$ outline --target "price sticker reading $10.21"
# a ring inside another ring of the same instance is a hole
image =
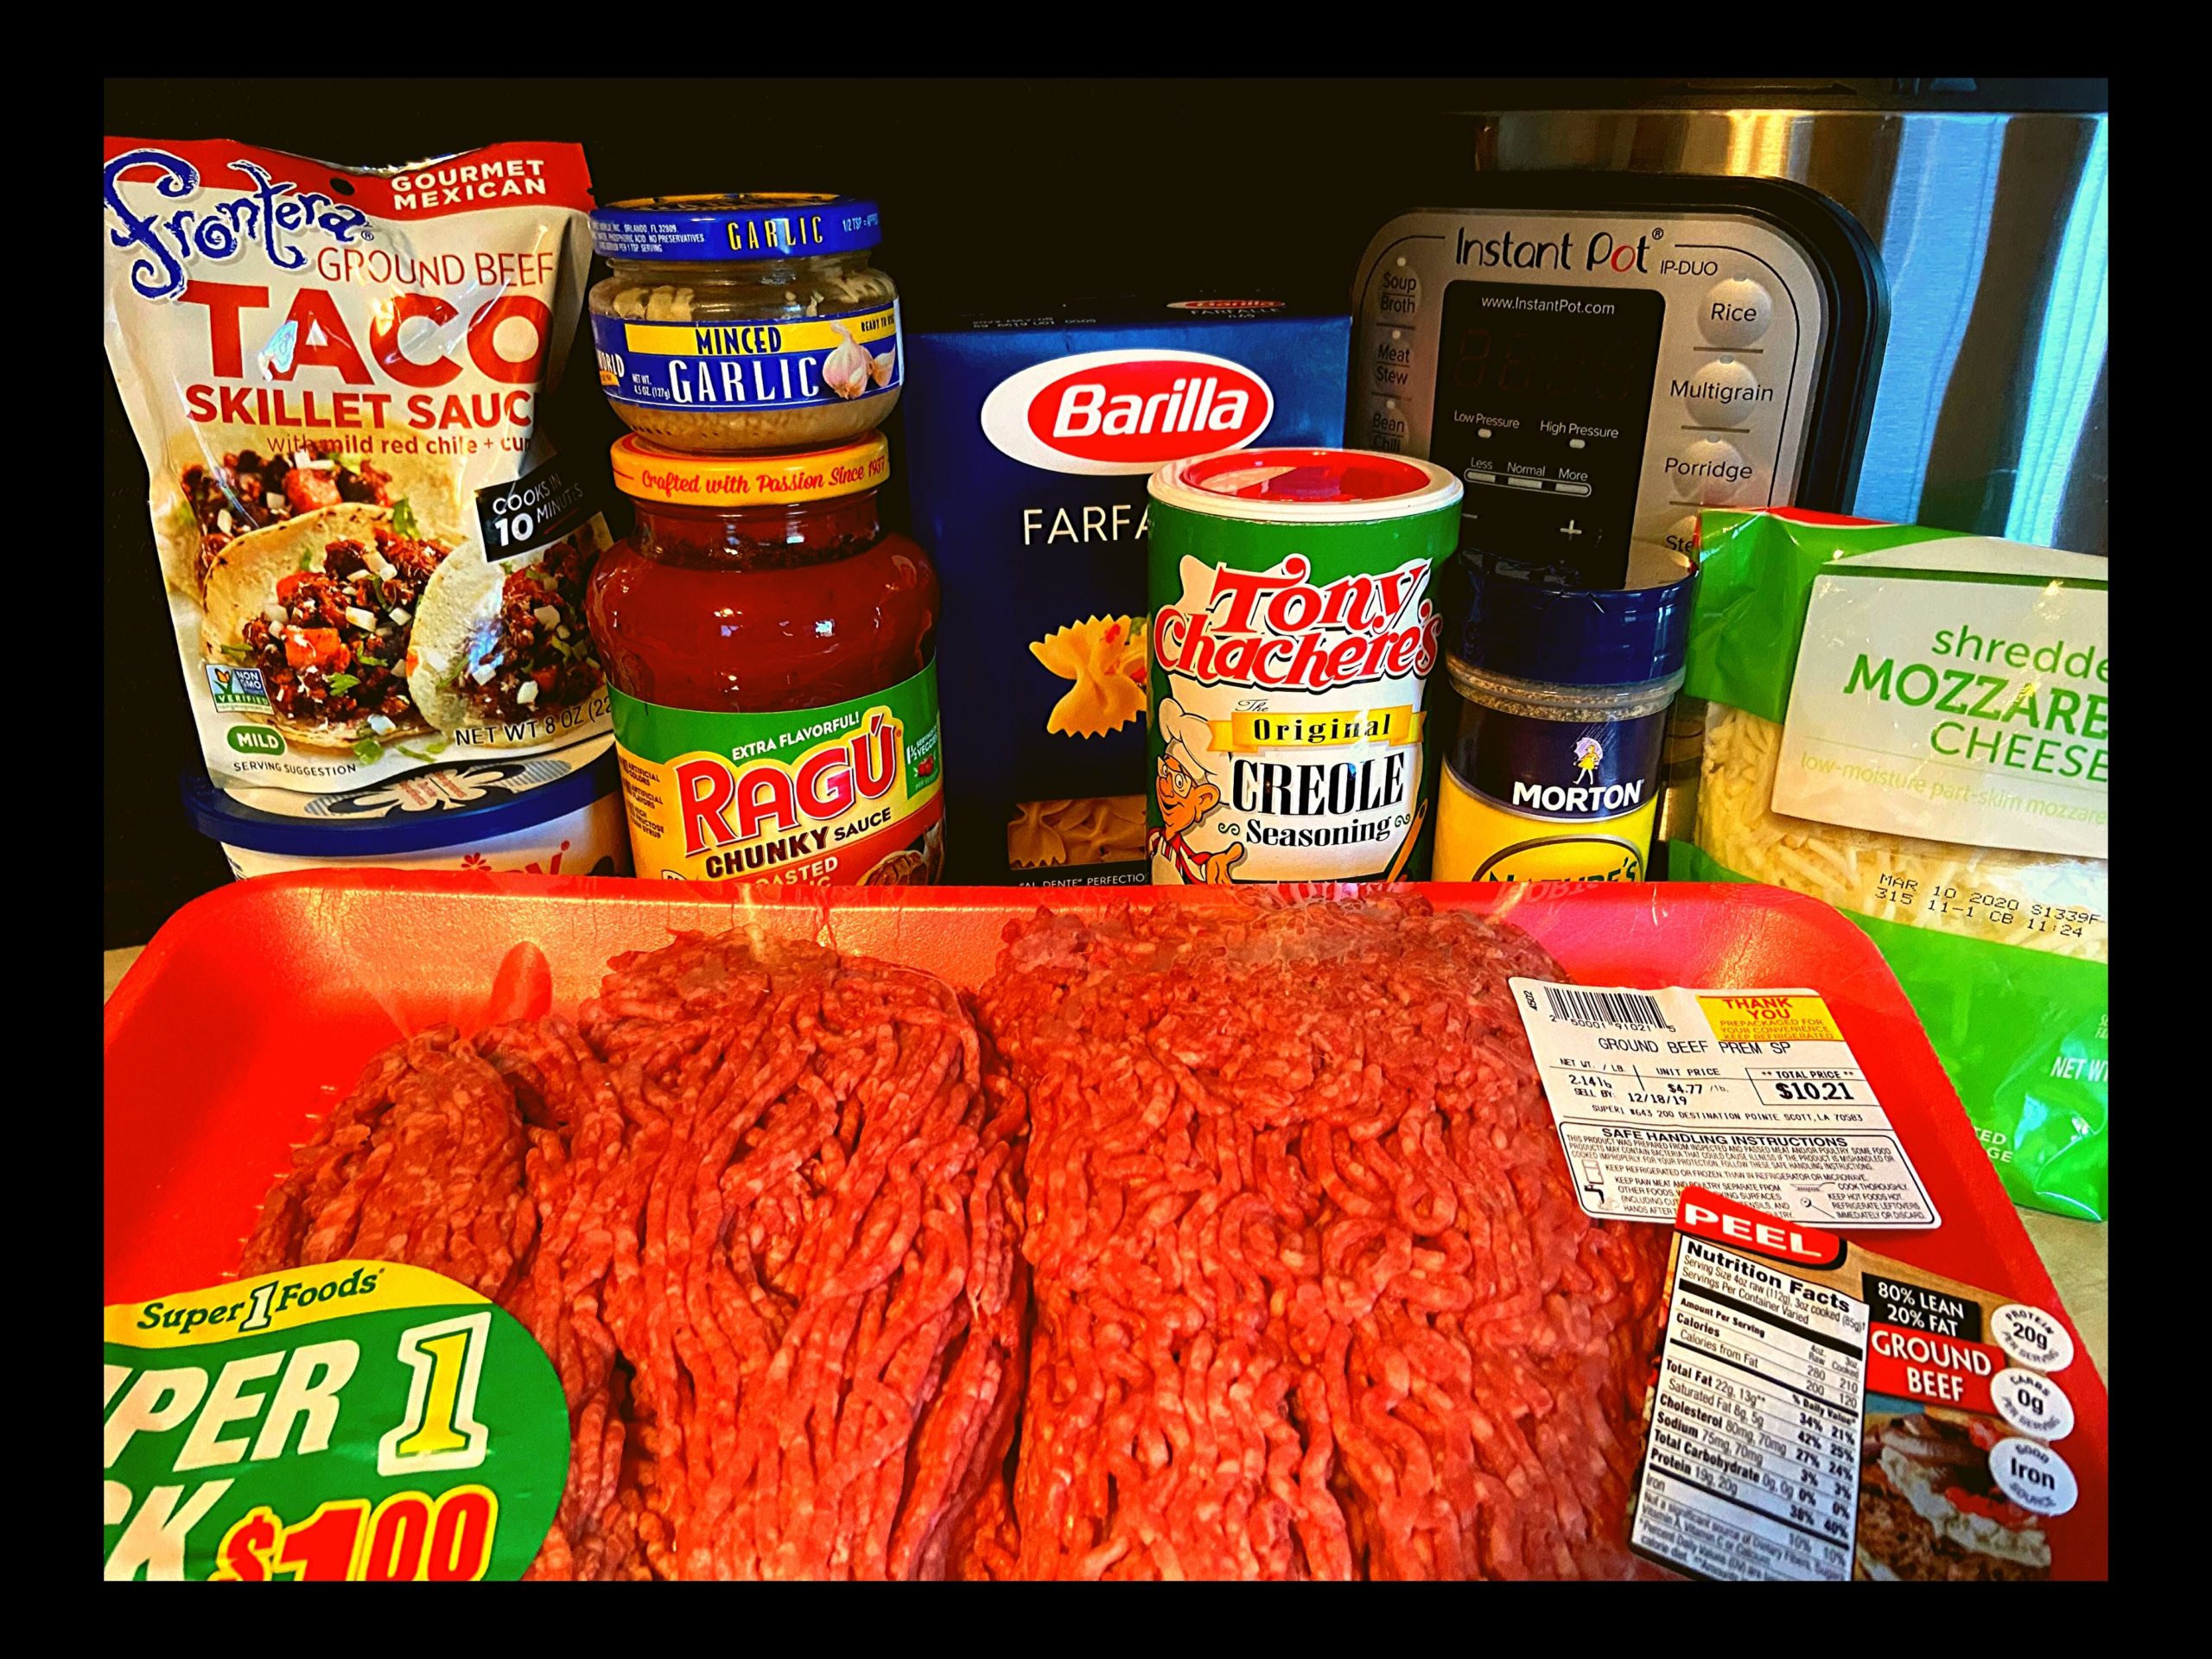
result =
[[[1684,1187],[1703,1186],[1772,1214],[1831,1228],[1932,1229],[1941,1220],[1897,1135],[1821,997],[1809,990],[1656,990],[1566,985],[1517,977],[1510,982],[1539,1068],[1582,1209],[1595,1217],[1671,1223]]]
[[[544,1352],[515,1319],[465,1286],[427,1270],[390,1262],[342,1261],[272,1273],[141,1304],[110,1306],[105,1313],[105,1577],[111,1580],[431,1581],[519,1579],[550,1527],[565,1482],[570,1436],[562,1385]]]

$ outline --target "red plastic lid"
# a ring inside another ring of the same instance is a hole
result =
[[[1154,474],[1150,491],[1155,499],[1190,511],[1233,518],[1295,522],[1348,522],[1403,517],[1449,507],[1459,501],[1463,487],[1453,474],[1422,461],[1379,452],[1315,448],[1267,448],[1236,451],[1169,463]]]

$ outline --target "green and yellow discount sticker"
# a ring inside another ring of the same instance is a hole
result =
[[[550,1529],[565,1483],[570,1436],[562,1387],[547,1356],[518,1322],[470,1288],[427,1270],[387,1262],[344,1261],[291,1269],[105,1311],[105,1577],[111,1580],[471,1580],[519,1579]]]

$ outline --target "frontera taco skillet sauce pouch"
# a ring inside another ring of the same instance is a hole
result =
[[[1152,613],[1150,849],[1155,885],[1320,880],[1419,879],[1426,874],[1429,831],[1424,735],[1426,685],[1437,658],[1440,625],[1433,592],[1435,568],[1456,546],[1462,485],[1445,469],[1406,457],[1341,449],[1260,448],[1168,463],[1151,478],[1150,600]]]
[[[429,632],[447,631],[437,577],[418,595],[384,585],[387,536],[455,570],[496,559],[512,574],[563,543],[589,553],[607,539],[586,478],[555,453],[546,420],[574,334],[589,255],[585,215],[592,205],[584,153],[576,144],[517,143],[399,168],[348,168],[228,140],[161,141],[104,140],[105,336],[118,388],[148,463],[154,535],[204,759],[215,782],[327,794],[351,791],[481,747],[516,753],[556,748],[605,729],[607,700],[595,678],[575,697],[547,696],[503,720],[432,720],[407,680],[405,652],[423,639],[410,596],[430,612]],[[345,627],[319,626],[278,585],[297,573],[331,599]],[[283,635],[281,650],[257,650],[242,629],[259,620]]]
[[[677,454],[628,435],[613,446],[614,482],[636,502],[637,530],[601,558],[589,590],[588,617],[607,672],[637,875],[651,878],[884,885],[932,883],[942,868],[944,811],[935,653],[940,586],[933,563],[918,543],[881,527],[876,493],[890,475],[887,441],[874,432],[826,449],[746,458]]]

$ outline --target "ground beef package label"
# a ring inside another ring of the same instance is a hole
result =
[[[586,473],[548,437],[548,407],[577,328],[591,196],[583,150],[572,143],[504,143],[397,169],[346,168],[226,140],[172,142],[110,137],[104,143],[105,334],[117,386],[148,465],[154,537],[203,757],[217,785],[345,793],[478,750],[546,751],[607,730],[608,694],[581,610],[585,582],[609,538]]]
[[[340,1259],[234,1280],[199,1290],[105,1310],[105,1576],[110,1580],[454,1581],[520,1579],[536,1554],[562,1497],[569,1461],[569,1417],[555,1368],[520,1323],[471,1287],[439,1274],[393,1262]]]
[[[1648,1410],[1647,1440],[1629,1535],[1638,1554],[1694,1576],[1714,1579],[2032,1581],[2104,1576],[2107,1548],[2103,1395],[2065,1325],[2044,1308],[1876,1255],[1835,1236],[1691,1186],[1681,1195],[1669,1280],[1668,1320]]]

